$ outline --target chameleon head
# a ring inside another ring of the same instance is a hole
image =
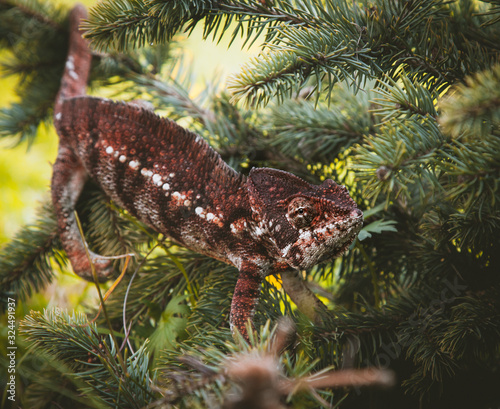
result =
[[[296,269],[307,269],[321,262],[341,255],[353,241],[363,225],[363,214],[358,208],[345,187],[337,184],[331,180],[327,180],[320,185],[312,185],[289,173],[270,169],[257,169],[251,172],[249,180],[249,190],[252,209],[265,228],[265,235],[271,245],[275,247],[274,252],[281,261]]]
[[[289,224],[287,227],[295,231],[289,235],[295,239],[281,249],[281,255],[288,265],[297,269],[307,269],[323,261],[337,257],[343,253],[353,241],[361,229],[363,222],[363,214],[357,207],[344,186],[337,185],[332,180],[328,180],[319,186],[314,186],[314,191],[310,193],[294,195],[285,201],[286,210],[285,217]]]

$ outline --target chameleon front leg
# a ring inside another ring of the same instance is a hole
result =
[[[74,213],[76,204],[87,178],[87,173],[83,166],[72,150],[60,143],[57,159],[53,167],[52,184],[52,200],[58,224],[58,228],[62,246],[71,262],[75,273],[81,277],[89,281],[93,281],[91,266],[90,262],[94,264],[99,281],[106,281],[112,270],[111,260],[98,255],[89,250],[90,260],[89,260],[86,249],[86,244],[82,239]]]
[[[319,311],[327,312],[327,308],[308,287],[300,275],[298,270],[289,270],[281,272],[282,285],[285,291],[297,306],[298,310],[308,317],[313,322],[320,325],[322,322]]]
[[[260,268],[255,265],[250,264],[243,266],[240,270],[231,305],[230,320],[230,324],[233,334],[237,329],[247,341],[249,339],[246,325],[249,320],[252,321],[261,291],[261,287],[264,277],[264,275]]]

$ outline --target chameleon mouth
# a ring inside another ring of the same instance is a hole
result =
[[[329,237],[329,239],[320,244],[318,242],[318,247],[309,255],[305,254],[298,266],[299,269],[308,269],[315,265],[323,262],[330,261],[342,255],[354,241],[362,227],[363,223],[363,216],[360,211],[358,216],[347,221],[338,226],[338,233]]]
[[[344,228],[347,232],[343,240],[338,243],[332,250],[330,253],[325,255],[319,262],[322,262],[335,259],[343,254],[353,242],[357,236],[362,227],[363,223],[362,217],[358,220],[357,220],[349,226]]]
[[[348,247],[355,239],[360,231],[363,225],[363,217],[361,212],[361,216],[353,220],[351,220],[342,227],[345,232],[344,240],[340,243],[338,247],[342,249],[342,252],[346,250],[346,246]]]

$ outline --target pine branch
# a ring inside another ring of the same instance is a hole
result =
[[[443,111],[440,121],[446,132],[456,136],[464,133],[469,134],[477,134],[486,136],[495,128],[497,132],[500,125],[500,65],[496,65],[491,70],[487,70],[466,78],[466,84],[462,84],[455,87],[454,92],[451,96],[443,101],[441,108]]]
[[[379,120],[383,123],[393,118],[409,118],[415,115],[423,117],[428,116],[435,118],[437,117],[437,112],[435,107],[436,93],[430,91],[424,86],[411,80],[407,76],[403,75],[399,78],[402,83],[401,86],[395,81],[388,77],[384,80],[380,81],[380,86],[374,91],[381,97],[373,99],[380,107],[371,111],[382,118]]]
[[[310,101],[292,100],[273,107],[265,128],[271,136],[271,143],[287,156],[300,157],[310,163],[318,162],[327,163],[351,146],[359,142],[373,130],[372,120],[368,113],[370,93],[359,93],[355,96],[348,87],[337,86],[333,94],[334,98],[328,107],[324,104],[317,105]]]
[[[461,366],[480,367],[484,365],[485,352],[494,350],[498,348],[498,342],[493,341],[497,338],[500,319],[496,302],[486,304],[478,300],[486,296],[491,302],[496,296],[495,292],[487,294],[482,294],[478,297],[464,297],[458,305],[452,305],[450,310],[442,308],[432,311],[423,311],[423,315],[418,315],[412,324],[405,323],[403,335],[400,339],[400,343],[410,345],[408,351],[417,366],[417,371],[403,384],[414,392],[421,392],[427,390],[431,385],[430,379],[441,382],[451,377],[458,371]]]
[[[83,225],[86,238],[91,247],[100,254],[108,256],[118,256],[126,254],[135,254],[156,239],[157,233],[118,209],[109,200],[103,192],[88,187],[80,201],[78,209]],[[117,271],[121,271],[125,262],[125,258],[116,261]],[[130,264],[132,268],[136,265],[137,261],[133,259]]]
[[[134,83],[123,89],[123,92],[130,94],[132,98],[149,97],[149,101],[157,108],[167,110],[169,119],[176,120],[185,117],[190,117],[203,127],[207,129],[210,133],[214,133],[211,127],[215,120],[214,113],[206,107],[210,97],[208,89],[195,98],[192,95],[193,92],[192,75],[190,71],[190,62],[185,62],[182,58],[176,59],[169,56],[161,62],[163,66],[161,70],[154,73],[142,73],[131,71],[125,72],[123,76],[123,80],[130,80]],[[146,57],[151,51],[145,50]],[[178,73],[174,78],[173,74],[174,72]]]
[[[257,1],[250,2],[238,1],[192,1],[178,0],[174,1],[156,0],[145,2],[133,2],[126,0],[119,2],[104,2],[93,8],[87,25],[87,36],[97,49],[112,48],[118,50],[123,50],[130,46],[134,47],[146,44],[160,44],[169,41],[183,26],[187,25],[187,30],[192,30],[200,20],[205,19],[204,37],[227,34],[232,21],[236,18],[237,26],[231,35],[233,40],[243,29],[243,25],[247,24],[247,43],[251,37],[255,38],[268,27],[267,40],[274,38],[272,30],[278,22],[288,24],[303,25],[309,21],[311,16],[307,13],[307,9],[297,9],[285,1],[280,0],[270,4]],[[315,2],[305,2],[310,7],[314,7]]]
[[[389,76],[394,77],[401,68],[417,76],[417,81],[428,80],[438,85],[451,82],[452,78],[446,78],[440,68],[444,61],[444,55],[439,55],[439,50],[445,50],[446,46],[437,41],[443,41],[440,33],[444,28],[444,21],[447,15],[443,2],[439,0],[413,1],[403,3],[382,0],[373,5],[366,22],[366,29],[371,40],[370,44],[374,52],[380,52],[379,65]],[[431,49],[436,55],[428,55]],[[437,44],[429,44],[433,41]]]
[[[211,342],[208,347],[199,348],[196,342],[186,342],[182,348],[183,355],[179,356],[178,351],[167,351],[161,371],[164,375],[162,388],[158,388],[164,398],[154,403],[151,407],[160,407],[167,404],[205,407],[211,404],[231,408],[245,407],[258,408],[281,408],[282,397],[287,396],[287,402],[294,407],[328,407],[339,398],[330,390],[319,390],[326,388],[336,388],[363,385],[392,384],[390,373],[375,371],[367,377],[368,371],[337,371],[330,367],[317,371],[317,359],[310,359],[300,350],[291,350],[286,347],[293,340],[294,330],[287,321],[281,321],[276,328],[270,329],[269,323],[262,327],[258,336],[252,336],[251,345],[228,340],[223,343],[212,334],[206,335]]]
[[[122,369],[116,358],[116,348],[110,338],[105,338],[98,334],[97,329],[94,324],[89,324],[85,316],[81,314],[70,316],[65,313],[50,311],[44,313],[34,312],[27,316],[21,326],[21,330],[27,337],[27,341],[32,343],[33,348],[42,350],[57,359],[62,361],[74,371],[72,375],[85,381],[88,387],[80,389],[84,392],[92,390],[104,403],[121,407],[140,408],[149,403],[154,396],[150,388],[150,380],[149,369],[149,357],[143,347],[127,359],[127,372],[123,373]]]
[[[205,260],[202,268],[207,270],[204,282],[199,291],[200,297],[195,307],[192,311],[192,315],[189,320],[187,330],[191,335],[216,328],[227,327],[231,300],[238,274],[233,268],[216,262]]]
[[[326,80],[330,89],[335,81],[345,78],[353,79],[353,71],[368,74],[367,64],[361,61],[371,58],[364,55],[365,50],[358,47],[359,32],[352,33],[353,29],[349,24],[343,24],[352,30],[345,40],[334,25],[321,29],[324,22],[319,16],[326,13],[316,2],[304,3],[305,9],[294,9],[294,13],[301,16],[299,21],[288,21],[287,16],[291,15],[291,6],[283,4],[284,9],[281,13],[275,8],[268,12],[263,4],[259,2],[250,6],[246,4],[217,2],[207,4],[203,2],[189,2],[189,5],[182,2],[155,2],[147,12],[139,7],[135,11],[146,19],[154,20],[146,25],[140,17],[125,12],[131,6],[124,3],[111,4],[105,3],[97,8],[95,17],[91,16],[87,36],[94,41],[97,47],[104,47],[97,38],[101,35],[109,40],[108,32],[113,32],[121,26],[125,28],[118,34],[120,43],[115,47],[122,49],[128,41],[137,44],[165,42],[188,20],[192,19],[196,22],[206,13],[207,19],[214,18],[206,23],[205,36],[214,29],[221,28],[219,13],[225,13],[226,20],[231,20],[233,15],[240,15],[240,25],[244,14],[250,16],[248,21],[247,41],[252,35],[255,23],[261,32],[265,24],[272,24],[276,21],[287,22],[288,26],[275,29],[269,39],[273,39],[273,47],[281,44],[282,50],[278,50],[277,57],[273,55],[267,59],[282,58],[277,71],[275,63],[269,66],[286,77],[289,73],[292,77],[284,89],[287,93],[294,78],[294,71],[305,71],[304,80],[309,76],[308,71],[313,73],[321,89],[321,80]],[[312,51],[309,47],[294,49],[305,41],[313,45]],[[292,56],[286,57],[290,49],[301,62],[295,61]],[[272,82],[268,75],[264,73],[261,81]],[[308,26],[315,26],[314,30],[307,29]],[[329,11],[335,10],[330,3]],[[130,21],[125,22],[121,21],[130,17]],[[292,28],[300,23],[301,28]],[[227,29],[227,22],[221,26]],[[283,92],[283,88],[279,88],[279,93]],[[257,21],[268,18],[265,22]],[[109,23],[109,28],[102,28]],[[152,33],[147,33],[152,27]],[[161,30],[159,20],[163,26]],[[159,38],[159,34],[165,37]],[[279,51],[284,51],[285,55]],[[240,88],[244,88],[244,83]]]
[[[296,58],[292,53],[281,51],[251,59],[249,64],[242,68],[241,73],[230,80],[228,89],[232,92],[236,99],[241,99],[246,98],[250,105],[257,106],[267,104],[271,98],[278,97],[278,101],[282,101],[286,96],[291,97],[303,84],[304,77],[301,72],[304,67]]]
[[[486,12],[482,13],[482,15],[492,16],[489,20],[485,22],[481,25],[486,26],[492,25],[499,22],[500,20],[500,2],[497,0],[485,0],[483,1],[491,4],[490,8],[491,9]]]
[[[370,67],[366,61],[371,60],[367,49],[360,49],[356,41],[348,38],[342,38],[342,34],[337,32],[331,32],[331,27],[320,30],[310,30],[303,28],[287,28],[279,31],[281,44],[273,45],[272,51],[251,60],[249,64],[243,67],[242,72],[231,79],[228,88],[232,93],[235,100],[245,99],[250,105],[263,105],[269,102],[271,97],[276,97],[279,103],[297,93],[300,89],[310,78],[314,81],[315,87],[319,92],[326,90],[330,96],[334,84],[344,80],[354,83],[358,83],[371,75]]]
[[[125,281],[112,293],[106,303],[108,314],[113,321],[123,327],[123,314],[125,301],[127,323],[142,323],[145,327],[149,328],[148,318],[158,320],[160,312],[164,310],[169,299],[172,295],[183,294],[186,289],[186,282],[182,280],[183,276],[182,272],[175,264],[171,258],[176,257],[184,264],[184,258],[180,254],[170,257],[166,255],[157,255],[153,256],[144,254],[140,262],[146,264],[136,266],[137,272],[132,283]],[[188,275],[190,281],[194,278]]]
[[[54,263],[61,268],[64,264],[60,251],[57,233],[57,224],[50,205],[45,204],[40,207],[38,219],[34,224],[27,226],[19,232],[13,240],[2,248],[0,254],[0,286],[2,290],[0,299],[4,300],[15,295],[20,302],[28,299],[31,295],[40,291],[54,278]],[[6,306],[6,301],[1,305]]]
[[[191,96],[192,83],[189,72],[182,60],[178,62],[174,60],[170,64],[166,64],[164,72],[153,75],[149,73],[139,73],[129,70],[122,73],[123,83],[128,79],[134,82],[128,86],[119,89],[131,98],[147,98],[154,106],[167,111],[168,118],[175,120],[188,118],[192,122],[191,129],[204,136],[230,166],[243,172],[247,172],[250,166],[262,166],[262,164],[271,164],[275,167],[286,168],[307,179],[311,177],[307,169],[290,154],[273,149],[269,149],[270,140],[266,133],[267,129],[261,130],[253,110],[246,110],[231,103],[226,93],[217,94],[218,86],[208,88],[195,98]],[[171,72],[178,72],[178,76],[172,78]],[[176,68],[178,63],[180,68]]]
[[[61,14],[58,9],[48,2],[42,2],[30,0],[0,0],[0,6],[2,7],[2,11],[6,10],[10,11],[9,20],[6,21],[14,22],[18,18],[28,18],[40,23],[44,26],[50,26],[55,29],[63,32],[65,29],[62,24],[61,18],[62,18]],[[23,28],[21,27],[14,23],[15,24],[9,24],[9,30],[13,29],[21,33]]]
[[[205,257],[162,243],[154,255],[150,254],[147,259],[142,261],[133,277],[133,283],[124,283],[115,290],[106,303],[108,314],[113,321],[116,328],[128,329],[133,327],[132,342],[141,344],[146,338],[150,338],[151,342],[146,349],[159,352],[165,345],[184,338],[184,331],[188,323],[188,316],[192,318],[191,309],[198,309],[200,288],[210,277],[211,265],[210,260]],[[217,308],[231,298],[224,296],[221,300],[219,294],[210,301],[216,301]],[[226,316],[222,316],[222,320],[218,322],[219,326],[225,325]],[[166,249],[167,254],[161,255],[161,249]],[[211,309],[211,316],[215,310]]]
[[[101,349],[103,348],[102,341],[97,332],[95,325],[89,324],[86,318],[83,314],[74,314],[71,316],[58,310],[46,310],[43,314],[36,311],[26,317],[24,321],[21,325],[23,334],[26,335],[28,342],[32,342],[35,347],[46,350],[56,358],[61,360],[74,369],[82,369],[88,366],[87,361],[89,357],[98,357]],[[53,342],[57,343],[57,348],[52,348]]]
[[[70,407],[75,409],[92,408],[99,409],[103,406],[102,402],[91,393],[84,395],[77,388],[86,386],[82,381],[73,377],[64,376],[72,371],[69,368],[58,361],[43,356],[42,351],[37,351],[36,359],[38,364],[28,372],[24,367],[22,373],[23,379],[29,380],[29,383],[23,392],[21,403],[24,407],[28,407],[32,409],[44,409],[51,406],[56,407]],[[45,363],[41,368],[40,362]]]
[[[2,291],[2,299],[14,293],[21,300],[25,300],[35,293],[40,291],[53,280],[55,267],[62,268],[67,266],[61,250],[57,233],[57,223],[50,204],[45,204],[40,208],[38,221],[20,231],[14,239],[3,248],[0,254],[0,264]],[[86,198],[82,200],[79,206],[84,222],[85,230],[91,248],[97,248],[105,255],[119,255],[138,251],[145,243],[152,239],[149,232],[141,229],[135,220],[131,222],[117,215],[116,211],[111,209],[102,192],[93,192],[94,197],[90,200]],[[87,190],[87,195],[92,192]],[[121,264],[123,260],[116,263]]]
[[[363,365],[388,364],[405,356],[414,356],[415,371],[403,384],[414,392],[420,392],[431,386],[433,381],[442,381],[453,376],[464,361],[474,365],[483,359],[484,343],[491,339],[486,348],[491,351],[498,347],[497,333],[500,322],[496,300],[487,307],[477,298],[473,298],[464,303],[462,297],[465,286],[457,284],[456,277],[454,281],[446,280],[436,284],[434,289],[427,288],[401,294],[399,299],[390,303],[380,312],[369,308],[369,314],[360,314],[338,311],[331,321],[326,323],[326,328],[313,328],[315,336],[309,353],[314,356],[343,356],[344,361],[358,359]],[[496,296],[494,291],[486,295],[490,301]],[[338,328],[342,328],[342,332],[338,333]],[[491,332],[491,337],[484,335]]]
[[[478,264],[488,270],[492,271],[500,266],[497,254],[499,246],[488,238],[495,235],[500,229],[500,219],[497,206],[491,206],[489,201],[477,201],[473,205],[468,207],[466,214],[458,211],[450,215],[447,221],[448,230],[450,235],[449,240],[456,243],[462,248],[467,249],[472,253],[476,255]]]
[[[419,195],[421,200],[425,199],[427,190],[426,185],[430,184],[433,188],[439,190],[441,186],[438,181],[436,168],[440,162],[434,160],[444,146],[447,138],[441,133],[435,120],[428,118],[422,119],[418,118],[404,120],[394,119],[381,125],[377,137],[368,139],[367,143],[359,147],[352,166],[358,173],[358,177],[362,178],[366,181],[365,186],[367,197],[372,197],[372,205],[381,193],[385,194],[387,202],[400,196],[410,198],[415,193]],[[409,190],[414,186],[416,190]]]
[[[498,150],[500,147],[500,141],[498,137],[492,137],[482,140],[478,140],[475,138],[471,138],[468,143],[460,140],[454,141],[442,155],[449,160],[443,164],[443,168],[451,178],[445,182],[448,199],[458,206],[462,207],[466,213],[476,204],[488,203],[493,206],[498,206],[499,194],[497,187],[497,183],[500,172],[500,157]]]
[[[158,20],[148,16],[148,12],[146,4],[141,0],[137,1],[123,0],[118,1],[108,2],[101,3],[89,11],[89,18],[90,24],[84,22],[82,26],[86,32],[86,36],[91,42],[94,49],[101,51],[107,51],[111,49],[118,51],[124,50],[125,46],[131,43],[135,46],[142,46],[153,43],[155,39],[155,34],[158,30]],[[148,33],[147,37],[143,37],[145,33]]]
[[[478,35],[470,40],[464,37],[469,30],[457,30],[456,39],[450,38],[448,24],[464,25],[464,19],[450,20],[450,12],[441,0],[411,1],[403,4],[382,0],[374,6],[370,15],[366,15],[356,7],[341,3],[304,1],[291,4],[279,1],[272,5],[260,2],[191,1],[158,1],[136,4],[126,2],[103,4],[95,9],[95,17],[91,17],[88,36],[102,49],[112,34],[116,39],[114,47],[122,50],[129,43],[140,45],[166,42],[187,23],[191,29],[200,20],[205,19],[205,36],[229,33],[229,24],[236,18],[237,26],[232,35],[233,40],[247,23],[246,41],[251,43],[255,33],[267,32],[266,38],[269,51],[247,65],[244,71],[233,79],[231,87],[235,99],[243,99],[253,105],[265,104],[273,97],[282,100],[302,87],[310,77],[314,79],[314,85],[320,92],[324,85],[331,95],[333,84],[344,79],[359,84],[365,77],[378,76],[384,71],[394,78],[403,67],[415,81],[426,81],[430,88],[441,91],[455,81],[464,77],[463,64],[458,64],[463,52],[475,50],[478,58],[469,60],[476,66],[467,69],[476,71],[483,60],[486,65],[495,60],[488,48],[495,47],[487,37]],[[480,28],[475,22],[465,22],[475,27]],[[480,47],[472,42],[481,42]]]
[[[2,69],[6,75],[20,75],[20,80],[16,91],[22,102],[13,104],[10,108],[3,108],[0,114],[0,136],[17,136],[19,142],[23,140],[31,141],[35,137],[39,124],[50,120],[50,113],[55,96],[59,87],[60,77],[64,66],[66,45],[65,26],[64,18],[65,12],[52,6],[50,3],[33,1],[9,1],[3,0],[0,12],[0,26],[5,27],[6,38],[2,40],[0,31],[0,46],[7,48],[12,54],[10,62],[2,64]]]
[[[491,291],[478,294],[478,296],[473,296],[465,297],[460,304],[453,307],[451,320],[447,322],[447,328],[444,329],[442,339],[440,343],[441,348],[457,359],[472,362],[475,360],[482,360],[491,353],[499,346],[497,341],[500,334],[499,324],[500,322],[500,314],[496,301],[484,303],[482,298],[485,296],[488,301],[495,300],[497,294]]]

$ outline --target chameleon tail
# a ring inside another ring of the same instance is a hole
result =
[[[82,19],[86,18],[87,14],[85,8],[79,4],[70,11],[70,33],[68,55],[54,109],[54,123],[60,139],[57,159],[53,166],[53,172],[51,186],[53,207],[57,217],[59,234],[63,248],[66,252],[76,274],[89,281],[93,281],[91,261],[95,268],[99,281],[105,281],[112,272],[111,260],[88,251],[86,243],[82,239],[78,227],[75,215],[75,206],[82,191],[88,177],[86,169],[71,147],[75,142],[64,136],[65,132],[61,131],[62,108],[66,99],[77,96],[85,96],[92,56],[86,40],[82,38],[79,26]]]
[[[85,7],[78,3],[70,12],[69,21],[70,32],[68,54],[62,79],[59,91],[56,98],[54,113],[57,124],[58,115],[60,115],[60,109],[63,101],[68,98],[78,96],[86,95],[86,90],[92,58],[92,55],[86,40],[82,37],[82,33],[79,28],[80,22],[88,16]]]

